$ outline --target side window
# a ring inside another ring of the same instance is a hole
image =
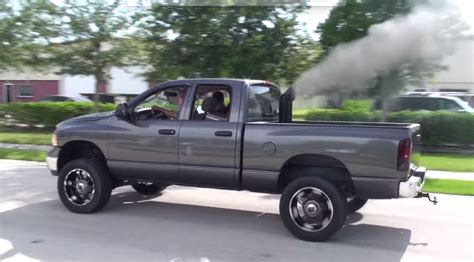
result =
[[[430,108],[428,99],[421,97],[405,97],[401,99],[401,109],[399,110],[410,110],[414,111],[419,110],[429,110],[429,108]]]
[[[248,111],[247,120],[248,122],[269,121],[278,121],[279,115],[279,102],[281,94],[279,88],[274,86],[256,85],[250,86],[250,90],[248,102]]]
[[[196,93],[193,100],[193,108],[191,112],[190,120],[224,121],[228,121],[230,116],[231,96],[231,88],[227,86],[214,86],[200,85],[197,89]]]
[[[187,87],[171,87],[157,92],[147,97],[134,108],[134,115],[138,120],[157,119],[167,119],[174,120],[178,119],[181,111],[182,107],[187,91]]]
[[[438,110],[456,111],[462,110],[462,107],[460,106],[455,102],[451,100],[447,99],[438,99]]]
[[[412,102],[411,106],[412,110],[430,110],[431,106],[430,105],[430,99],[424,98],[416,98],[412,100]]]

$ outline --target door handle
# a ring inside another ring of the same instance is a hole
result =
[[[215,134],[215,136],[226,137],[231,137],[233,135],[232,131],[216,131]]]
[[[164,135],[173,135],[177,132],[175,130],[171,129],[162,129],[158,131],[159,134]]]

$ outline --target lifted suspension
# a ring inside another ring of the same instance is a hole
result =
[[[438,203],[437,198],[437,197],[433,195],[434,196],[429,195],[431,194],[429,193],[420,192],[416,197],[416,198],[420,198],[424,197],[428,198],[429,201],[435,205]]]

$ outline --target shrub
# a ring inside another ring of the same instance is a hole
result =
[[[436,112],[421,112],[404,111],[388,114],[387,122],[412,123],[417,123],[421,124],[422,145],[437,146],[450,144],[463,145],[474,145],[474,114],[444,112],[440,111]],[[365,110],[355,110],[351,111],[347,110],[317,109],[306,113],[305,120],[322,121],[363,121],[376,122],[379,118],[379,113]]]
[[[376,116],[373,112],[360,110],[355,110],[351,111],[347,110],[329,109],[317,109],[311,111],[306,114],[305,118],[306,120],[327,121],[360,121],[365,122],[376,121]]]
[[[29,126],[42,125],[49,128],[53,127],[60,122],[69,118],[91,113],[94,112],[94,107],[93,103],[75,102],[34,102],[30,103],[22,103],[0,104],[0,122],[7,123],[12,123],[25,124]],[[102,112],[107,111],[111,111],[115,109],[115,104],[98,104],[98,111]]]
[[[341,108],[342,110],[349,111],[358,111],[360,110],[369,111],[372,107],[373,100],[369,99],[366,99],[362,100],[346,100],[343,104]]]
[[[469,144],[474,145],[474,114],[462,113],[454,113],[438,111],[439,112],[415,112],[403,111],[390,114],[388,117],[388,121],[392,122],[413,123],[417,123],[421,124],[421,133],[424,145],[456,144],[462,144],[464,145]]]

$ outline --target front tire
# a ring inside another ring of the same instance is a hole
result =
[[[286,228],[295,236],[303,240],[316,242],[328,240],[333,235],[344,225],[347,215],[347,205],[346,200],[334,185],[322,179],[315,177],[303,177],[293,181],[283,190],[280,201],[280,216]]]
[[[67,163],[60,171],[57,186],[59,196],[63,204],[72,212],[85,214],[95,212],[103,208],[108,202],[111,196],[112,186],[111,179],[108,171],[104,164],[94,159],[78,159]]]
[[[143,195],[149,195],[156,194],[160,192],[166,188],[168,186],[155,183],[137,183],[132,185],[132,187],[139,193]]]

